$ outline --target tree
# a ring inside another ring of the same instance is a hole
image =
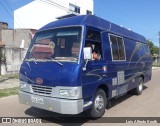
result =
[[[150,50],[150,51],[152,55],[152,56],[156,54],[158,55],[159,53],[159,48],[153,44],[153,42],[149,40],[147,40]]]

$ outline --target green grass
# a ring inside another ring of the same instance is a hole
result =
[[[19,74],[18,73],[16,74],[10,74],[2,75],[1,74],[0,79],[7,79],[5,78],[10,79],[17,78],[18,79],[19,78]]]
[[[17,95],[18,93],[18,91],[19,87],[13,87],[15,88],[2,89],[0,89],[0,98],[3,97],[9,96],[12,95]]]
[[[160,65],[153,65],[153,67],[160,67]]]
[[[19,74],[9,74],[5,75],[1,75],[0,78],[0,82],[3,82],[9,79],[19,79]]]

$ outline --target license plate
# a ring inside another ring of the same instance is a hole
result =
[[[34,103],[40,104],[44,104],[44,102],[43,98],[34,96],[31,96],[31,101]]]

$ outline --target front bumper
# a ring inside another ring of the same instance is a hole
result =
[[[39,108],[62,114],[78,114],[82,112],[83,112],[83,101],[82,99],[74,100],[66,99],[62,99],[50,97],[42,96],[28,93],[21,91],[19,91],[19,99],[20,103],[25,104],[26,104]],[[37,101],[37,103],[32,101],[31,97],[35,97],[38,98],[43,99],[43,104],[42,102],[38,103]]]

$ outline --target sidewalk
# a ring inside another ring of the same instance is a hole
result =
[[[19,79],[7,79],[9,80],[0,81],[0,89],[4,89],[18,87],[19,85]]]
[[[10,75],[6,75],[0,76],[0,89],[12,88],[20,86],[19,85],[19,75],[17,74],[12,74]]]
[[[156,70],[160,69],[160,67],[152,67],[152,70]]]

